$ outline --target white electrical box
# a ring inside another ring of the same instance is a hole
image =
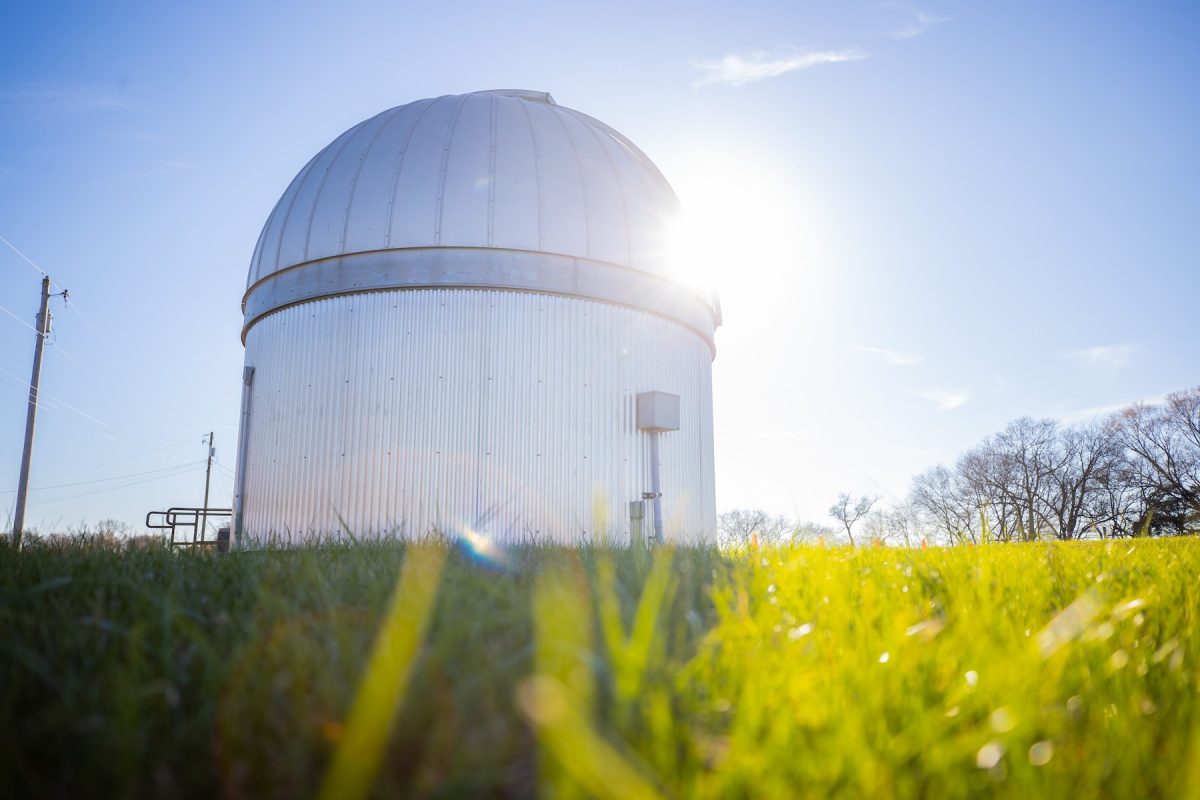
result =
[[[658,433],[659,432],[675,431],[679,429],[680,410],[680,399],[678,395],[660,391],[641,392],[637,396],[637,426],[639,430]]]

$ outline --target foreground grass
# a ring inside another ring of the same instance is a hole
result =
[[[613,548],[520,548],[482,558],[458,547],[383,545],[211,556],[144,549],[122,553],[76,545],[0,551],[0,773],[12,796],[123,795],[331,796],[360,790],[383,796],[602,796],[1191,797],[1200,792],[1200,707],[1197,703],[1200,540],[1020,545],[924,550],[791,548],[731,554],[703,548],[664,549],[652,554]]]

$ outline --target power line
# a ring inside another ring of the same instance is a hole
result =
[[[215,462],[219,469],[227,475],[227,477],[233,478],[235,475],[235,471],[229,467],[224,464],[219,457],[215,457]]]
[[[47,342],[50,346],[55,348],[56,352],[77,366],[81,367],[84,366],[82,362],[73,356],[57,342],[57,333],[55,330],[54,337]]]
[[[195,437],[191,435],[185,439],[155,448],[142,451],[98,464],[54,474],[43,479],[47,480],[53,480],[82,472],[88,472],[102,467],[155,453],[193,441]]]
[[[224,488],[224,484],[218,481],[218,489],[220,496],[224,501],[224,507],[232,509],[232,488],[227,492]],[[218,469],[220,474],[226,476],[228,480],[232,483],[234,479],[234,473],[228,467],[224,466],[219,457],[215,457],[214,462]],[[211,526],[215,526],[219,528],[216,523],[210,523]]]
[[[195,471],[198,464],[185,468],[179,468],[178,471],[152,477],[145,479],[89,491],[63,497],[54,498],[53,501],[46,501],[57,503],[84,497],[139,485],[171,477],[179,476]]]
[[[105,428],[111,429],[111,426],[83,411],[74,407],[57,397],[47,392],[39,390],[38,394],[39,402],[42,397],[48,398],[66,408]],[[32,388],[30,383],[0,367],[0,373],[20,382],[26,388]]]
[[[200,464],[202,460],[181,465],[176,465],[128,474],[75,482],[60,484],[30,487],[30,491],[37,491],[60,488],[64,488],[108,482],[130,478],[181,470],[186,471],[186,469]],[[16,489],[0,490],[0,494],[14,493]]]
[[[22,259],[40,275],[45,277],[49,277],[48,273],[3,236],[0,234],[0,242],[2,242]],[[70,307],[92,330],[97,330],[91,322],[73,302],[69,302],[64,296],[64,304]],[[62,292],[63,287],[50,277],[51,284]]]
[[[75,409],[68,408],[55,398],[50,397],[44,392],[39,392],[38,407],[66,415],[66,411],[75,411]],[[25,396],[26,405],[32,404],[27,395],[29,384],[0,368],[0,376],[6,377],[10,381],[14,384],[13,388]],[[121,440],[103,431],[98,431],[101,436],[116,442]],[[68,414],[67,419],[73,419]]]
[[[82,366],[81,362],[74,357],[59,344],[57,340],[57,331],[52,331],[54,337],[47,340],[47,344],[56,348],[57,352],[78,366]],[[0,311],[8,315],[21,324],[33,331],[38,335],[42,335],[35,327],[29,324],[7,308],[0,306]]]
[[[64,306],[75,312],[88,327],[94,331],[97,331],[97,329],[90,320],[77,306],[75,302],[71,300],[64,290],[63,297]]]
[[[36,328],[8,309],[0,305],[0,310],[21,324],[33,331],[40,336],[41,332]]]
[[[116,429],[107,423],[67,403],[56,396],[40,389],[38,404],[52,410],[61,412],[69,410],[100,427],[98,434],[112,441],[125,444],[144,445],[144,441],[137,441],[116,435]],[[6,376],[17,383],[18,387],[25,389],[32,388],[28,382],[0,367],[0,375]],[[191,437],[178,443],[146,450],[145,453],[157,452],[187,441],[191,441]],[[166,453],[166,457],[183,462],[182,457]],[[118,461],[137,456],[129,456],[115,461]],[[73,474],[69,472],[64,474]]]
[[[0,240],[22,259],[26,262],[41,276],[45,276],[48,274],[16,247],[8,240],[4,237],[0,235]]]

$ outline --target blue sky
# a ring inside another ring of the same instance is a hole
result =
[[[113,516],[136,524],[151,508],[200,503],[204,432],[216,433],[215,500],[229,501],[242,360],[239,301],[255,239],[274,202],[306,160],[343,130],[382,109],[423,97],[488,88],[548,89],[558,102],[600,118],[632,138],[658,163],[695,219],[707,262],[697,268],[721,293],[725,317],[715,365],[718,507],[754,506],[820,520],[839,490],[903,497],[911,476],[1024,414],[1080,421],[1111,407],[1200,383],[1195,305],[1200,285],[1200,7],[1182,3],[685,3],[655,4],[360,4],[30,5],[6,9],[0,51],[0,234],[70,291],[79,313],[56,304],[53,343],[47,350],[33,481],[28,523],[47,530]],[[0,315],[0,515],[7,516],[16,482],[33,333],[14,318]],[[32,323],[39,277],[29,263],[0,243],[0,307]]]

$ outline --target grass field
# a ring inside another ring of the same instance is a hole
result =
[[[0,551],[0,793],[6,796],[329,796],[786,797],[1194,797],[1200,795],[1199,539],[1102,543],[1006,545],[915,550],[801,547],[728,553],[713,549],[525,548],[481,554],[463,547],[375,545],[218,556],[139,549],[120,552],[76,544]]]

